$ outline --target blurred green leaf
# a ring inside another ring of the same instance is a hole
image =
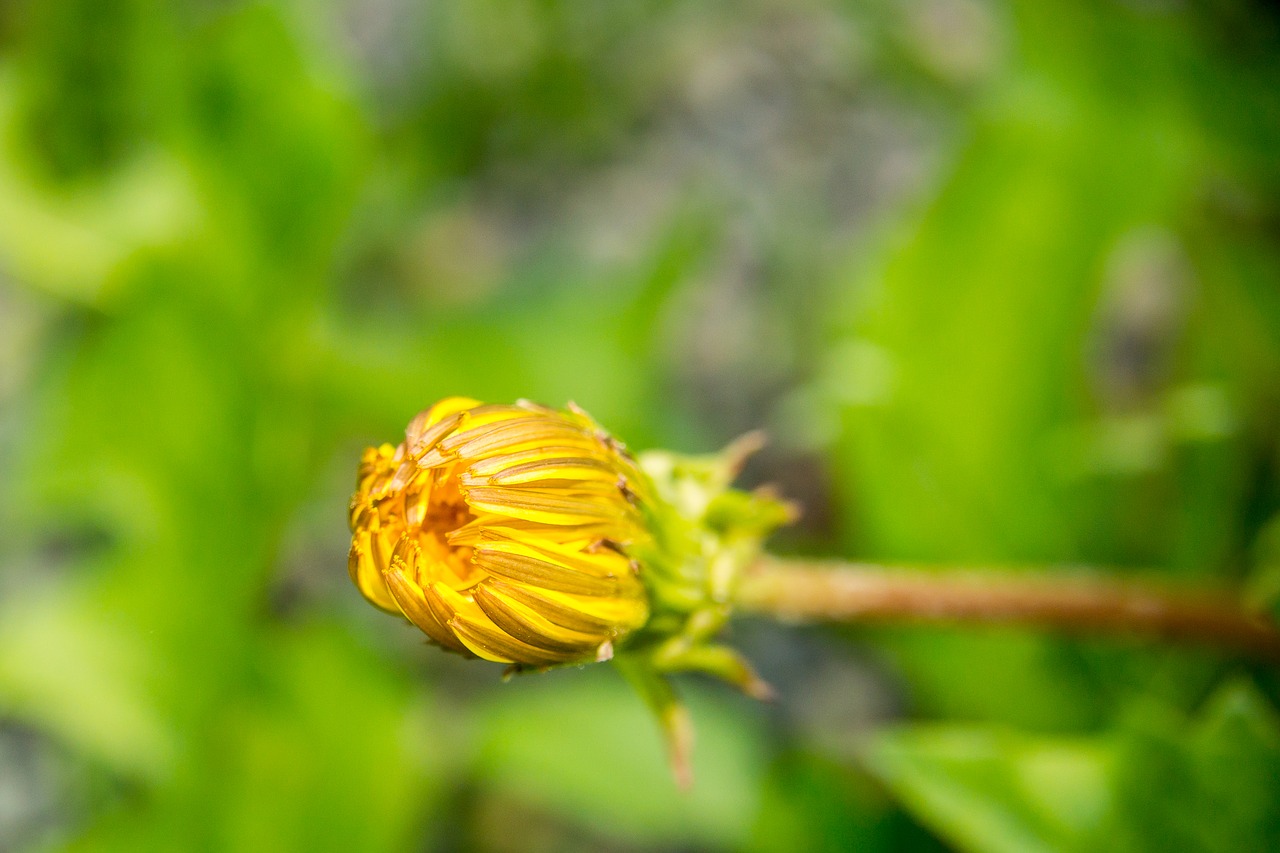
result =
[[[283,628],[263,642],[264,657],[255,662],[251,691],[230,709],[214,738],[220,744],[209,771],[215,775],[216,848],[225,850],[398,851],[409,847],[448,781],[449,744],[428,740],[433,727],[421,689],[411,689],[402,677],[335,625],[321,623]]]
[[[173,157],[155,151],[137,155],[96,183],[49,190],[22,168],[22,158],[14,153],[15,114],[19,85],[12,69],[0,74],[0,213],[0,256],[9,270],[36,288],[73,302],[99,304],[115,296],[115,275],[120,265],[138,250],[163,245],[178,239],[197,225],[202,214],[190,176]]]
[[[582,821],[606,837],[629,838],[651,845],[695,844],[718,848],[736,848],[745,845],[758,803],[764,748],[758,724],[742,713],[743,701],[727,702],[721,692],[686,690],[695,726],[694,787],[686,794],[676,788],[656,724],[644,704],[615,672],[602,667],[579,672],[557,672],[541,678],[523,677],[496,694],[476,721],[480,746],[478,770],[481,781],[513,799],[547,809],[571,821]]]
[[[1275,709],[1247,682],[1227,686],[1211,698],[1199,719],[1190,723],[1149,708],[1121,731],[1114,763],[1113,810],[1107,822],[1091,839],[1109,849],[1137,853],[1177,850],[1189,853],[1262,853],[1280,848],[1280,722]]]
[[[1064,651],[1061,639],[1006,627],[961,631],[920,627],[908,629],[883,629],[876,634],[887,654],[908,680],[910,705],[924,713],[957,720],[985,720],[1042,732],[1062,732],[1087,729],[1102,716],[1103,699],[1079,658]],[[1011,703],[1007,697],[1017,695],[1018,700]]]
[[[920,820],[963,849],[988,853],[1047,853],[1075,848],[1079,839],[1100,825],[1109,807],[1108,781],[1113,761],[1107,749],[1094,742],[1030,737],[1011,730],[979,726],[935,725],[889,731],[873,737],[864,755],[869,766]]]
[[[761,808],[752,829],[748,850],[758,853],[773,851],[780,853],[858,851],[862,853],[903,850],[922,851],[943,850],[942,845],[917,824],[911,822],[894,802],[876,787],[874,780],[863,771],[818,753],[786,751],[776,757],[764,782]]]
[[[78,591],[52,586],[37,594],[7,601],[0,608],[0,712],[43,725],[80,751],[118,772],[139,779],[158,780],[171,770],[175,755],[175,734],[146,687],[158,677],[156,654],[127,627],[102,612],[94,598]]]
[[[1159,706],[1145,705],[1116,734],[1074,739],[1037,738],[990,727],[938,725],[891,730],[872,737],[863,755],[868,765],[916,816],[965,850],[1019,852],[1104,849],[1137,853],[1174,850],[1202,853],[1275,850],[1280,839],[1280,726],[1275,709],[1249,684],[1239,683],[1222,688],[1209,702],[1198,720],[1189,722]]]
[[[1272,613],[1273,617],[1280,619],[1280,513],[1267,521],[1262,527],[1251,553],[1254,569],[1248,580],[1246,591],[1246,599],[1250,605],[1262,611]]]

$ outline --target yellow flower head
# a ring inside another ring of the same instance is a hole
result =
[[[677,779],[688,784],[689,720],[669,682],[669,674],[695,670],[727,680],[756,697],[770,692],[739,653],[714,639],[731,614],[734,593],[743,569],[757,559],[765,535],[792,516],[792,508],[766,491],[742,492],[730,485],[743,459],[758,445],[750,435],[717,454],[697,458],[655,450],[635,458],[579,408],[560,411],[529,403],[488,405],[466,398],[445,398],[413,419],[402,443],[365,450],[350,507],[352,538],[348,567],[353,582],[371,603],[408,619],[443,648],[524,669],[613,659],[654,711],[664,733]]]
[[[365,450],[349,515],[353,535],[348,564],[351,578],[366,598],[384,610],[402,614],[442,647],[494,661],[534,667],[611,658],[614,644],[647,623],[650,599],[639,575],[644,568],[632,555],[652,547],[646,502],[652,500],[652,486],[623,447],[580,410],[558,411],[522,401],[515,405],[487,405],[465,398],[446,398],[420,414],[408,425],[404,442]]]

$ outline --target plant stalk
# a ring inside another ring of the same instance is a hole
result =
[[[1101,578],[954,569],[932,570],[858,563],[799,561],[764,556],[744,576],[736,600],[740,609],[794,622],[892,622],[981,625],[1012,624],[1084,634],[1128,635],[1221,647],[1280,662],[1280,630],[1273,621],[1244,607],[1238,600],[1216,591],[1169,589]]]

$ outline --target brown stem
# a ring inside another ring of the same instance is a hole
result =
[[[794,621],[858,622],[917,622],[963,624],[1017,624],[1082,633],[1130,634],[1227,647],[1270,660],[1280,660],[1280,631],[1272,621],[1248,610],[1233,599],[1212,591],[1175,591],[1099,578],[1053,577],[959,570],[931,571],[866,564],[793,561],[766,556],[744,578],[737,597],[740,609]]]

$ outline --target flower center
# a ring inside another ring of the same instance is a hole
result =
[[[405,495],[409,518],[419,517],[418,536],[423,558],[420,562],[418,584],[424,585],[431,581],[439,581],[457,590],[469,588],[484,578],[487,574],[471,562],[472,547],[453,545],[447,540],[446,535],[474,520],[475,516],[460,490],[457,477],[457,466],[446,466],[423,478],[425,487],[415,496]]]

